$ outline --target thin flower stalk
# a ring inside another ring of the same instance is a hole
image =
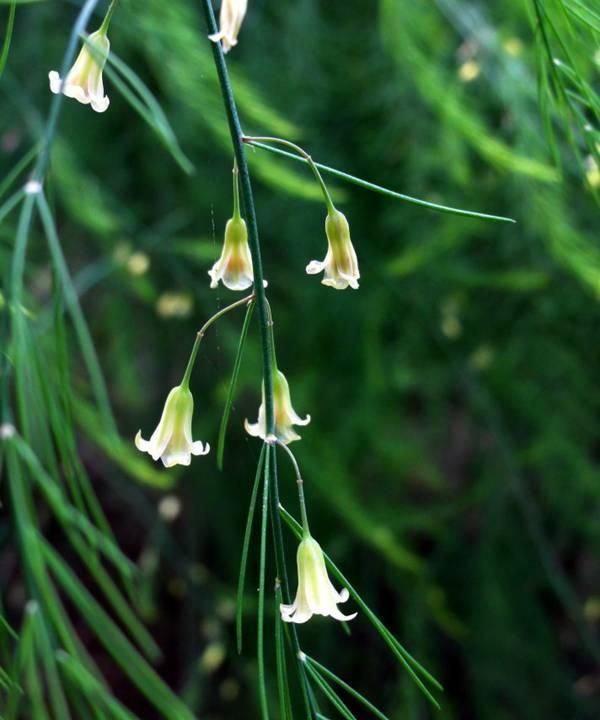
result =
[[[209,452],[210,446],[199,441],[193,441],[191,430],[194,402],[189,386],[191,374],[201,341],[207,329],[218,319],[231,310],[253,300],[253,294],[217,312],[208,320],[197,334],[181,384],[173,388],[168,395],[159,423],[149,440],[145,440],[139,430],[135,438],[135,445],[140,451],[148,453],[156,461],[160,458],[166,468],[175,465],[190,465],[192,455],[204,455]]]
[[[292,142],[277,137],[251,137],[247,136],[243,138],[246,143],[267,142],[283,145],[290,148],[303,157],[310,167],[317,180],[322,191],[327,211],[325,223],[325,228],[328,245],[327,253],[323,261],[312,260],[306,267],[307,274],[317,274],[324,271],[322,284],[340,290],[348,288],[358,289],[360,276],[356,252],[351,241],[349,225],[345,215],[336,208],[316,164],[308,153]]]

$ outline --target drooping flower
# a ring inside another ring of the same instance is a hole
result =
[[[316,274],[324,270],[323,284],[339,290],[349,287],[355,289],[359,287],[358,281],[360,277],[356,253],[351,241],[349,226],[346,218],[343,213],[332,207],[328,212],[325,223],[325,228],[328,241],[328,250],[324,261],[311,261],[306,268],[307,274]]]
[[[247,10],[247,0],[222,0],[219,21],[220,27],[218,33],[209,35],[209,39],[214,42],[222,41],[223,52],[228,53],[237,43],[237,38]]]
[[[219,259],[208,272],[211,278],[210,288],[216,288],[220,279],[225,286],[231,290],[241,291],[250,287],[254,281],[252,261],[248,243],[247,227],[244,219],[234,213],[233,217],[229,219],[226,225],[224,243],[221,255]]]
[[[273,380],[274,409],[275,421],[275,435],[279,441],[285,444],[301,439],[291,426],[296,425],[304,426],[310,422],[310,414],[303,419],[296,413],[292,406],[291,401],[289,385],[283,373],[274,367]],[[263,382],[262,395],[262,400],[259,410],[257,423],[252,424],[246,419],[244,425],[247,432],[252,436],[265,439],[267,435],[266,424],[266,416],[264,388]]]
[[[314,615],[328,616],[341,621],[350,621],[358,614],[343,615],[336,605],[349,599],[349,591],[345,587],[340,593],[336,591],[328,576],[322,549],[316,540],[308,535],[303,538],[298,548],[297,556],[298,588],[294,602],[290,605],[280,604],[281,619],[286,622],[303,623],[307,621]]]
[[[160,458],[166,468],[179,464],[188,466],[191,462],[191,455],[206,455],[210,449],[208,442],[204,447],[202,441],[192,441],[191,427],[194,404],[192,394],[187,386],[179,385],[172,389],[168,396],[158,425],[149,440],[144,440],[139,430],[135,438],[135,445],[140,451],[149,453],[155,462]]]
[[[103,112],[109,107],[109,98],[104,93],[102,74],[110,49],[110,43],[105,30],[101,29],[89,35],[74,64],[64,80],[60,78],[58,71],[49,72],[50,90],[56,94],[62,93],[66,96],[75,99],[81,103],[91,105],[92,109],[98,112]]]

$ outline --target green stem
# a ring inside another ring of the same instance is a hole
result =
[[[101,26],[98,31],[105,35],[107,34],[112,17],[117,1],[118,0],[111,0],[111,2],[104,19]]]
[[[16,9],[16,2],[13,2],[9,9],[9,15],[6,28],[4,41],[1,53],[0,54],[0,76],[3,74],[11,44],[13,32]]]
[[[273,372],[274,375],[278,368],[276,358],[276,352],[274,338],[274,333],[273,329],[274,325],[273,317],[271,307],[269,302],[267,299],[267,307],[268,323],[269,331],[271,339],[271,356]]]
[[[236,160],[234,158],[234,163],[232,172],[233,178],[233,204],[234,202],[233,217],[234,219],[239,220],[241,216],[240,217],[239,198],[239,172]]]
[[[259,583],[258,608],[257,643],[259,690],[261,709],[263,720],[269,720],[269,714],[266,684],[264,654],[264,621],[265,587],[266,553],[269,498],[270,455],[267,451],[265,459],[263,487],[261,533],[260,540]]]
[[[260,326],[263,361],[263,372],[265,391],[266,424],[267,434],[272,434],[274,430],[273,388],[271,360],[271,339],[268,323],[267,304],[258,229],[248,165],[243,140],[243,133],[222,49],[220,43],[210,43],[227,116],[233,148],[240,175],[240,188],[248,227],[249,245],[253,263],[254,283],[258,316]],[[219,32],[210,0],[202,0],[203,7],[210,35]]]
[[[515,219],[503,216],[494,215],[456,208],[435,203],[394,191],[320,163],[314,163],[317,168],[329,174],[356,185],[377,193],[406,202],[421,206],[434,211],[468,217],[495,222],[517,223]],[[252,147],[257,147],[278,155],[300,162],[307,162],[305,158],[271,146],[267,144],[247,140]]]
[[[303,485],[303,481],[296,458],[288,446],[279,440],[276,440],[277,444],[287,453],[293,465],[296,476],[302,524],[304,537],[310,537],[310,532],[308,522],[305,499]]]
[[[240,174],[240,188],[245,211],[249,235],[249,245],[252,257],[255,284],[254,286],[261,336],[267,436],[274,433],[273,370],[272,366],[273,348],[272,338],[268,320],[268,312],[257,223],[248,165],[243,140],[244,135],[240,122],[222,48],[220,43],[211,43],[212,51],[229,125],[233,147]],[[284,553],[283,536],[279,506],[278,480],[276,466],[276,457],[274,452],[270,469],[272,484],[270,494],[277,554],[283,561]],[[202,0],[209,34],[216,34],[218,29],[210,0]],[[285,604],[290,604],[290,593],[285,564],[282,566],[282,587]],[[304,694],[308,683],[304,664],[298,659],[300,678]],[[295,626],[291,630],[292,642],[296,657],[301,650]],[[316,717],[315,706],[308,701],[307,715]]]
[[[218,319],[228,312],[242,305],[246,305],[255,299],[254,293],[233,303],[222,309],[212,316],[201,328],[197,333],[194,343],[186,368],[181,384],[181,387],[188,388],[191,374],[196,358],[200,344],[208,328]]]
[[[275,542],[275,555],[277,568],[283,592],[284,603],[289,605],[291,601],[287,571],[285,560],[283,534],[280,512],[280,502],[277,478],[277,457],[274,445],[269,445],[267,449],[271,452],[272,462],[272,470],[275,481],[271,489],[270,495],[272,523]],[[312,695],[305,665],[302,659],[304,655],[299,642],[296,625],[292,624],[290,628],[291,643],[297,663],[303,701],[308,719],[317,717],[317,708]]]
[[[251,143],[268,142],[282,145],[290,148],[300,155],[307,163],[310,167],[318,182],[323,193],[328,212],[333,213],[335,208],[329,192],[318,169],[317,164],[313,161],[311,156],[299,146],[289,141],[280,138],[263,136],[254,137],[246,136],[242,140],[247,143]]]

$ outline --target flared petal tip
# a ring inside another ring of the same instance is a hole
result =
[[[282,621],[290,623],[301,624],[305,623],[312,617],[312,613],[308,611],[298,609],[295,603],[292,605],[280,605],[280,609]]]
[[[108,108],[110,103],[108,96],[104,96],[100,97],[92,98],[90,102],[91,106],[93,110],[99,113],[105,112]]]
[[[336,607],[330,614],[331,617],[339,621],[343,621],[345,622],[350,621],[356,618],[358,614],[357,612],[347,615],[345,615]]]
[[[259,423],[250,423],[246,418],[244,421],[244,427],[247,433],[253,437],[260,437],[264,439],[265,434],[262,429]]]
[[[204,444],[200,441],[196,441],[191,444],[191,453],[195,456],[199,456],[208,454],[210,450],[210,444],[208,443]]]
[[[56,71],[50,71],[48,75],[49,79],[50,89],[52,93],[57,94],[61,93],[61,88],[62,82],[59,73]]]
[[[143,452],[149,452],[150,446],[150,442],[142,438],[141,434],[141,430],[139,430],[136,435],[134,441],[135,445],[137,449]]]
[[[326,265],[325,261],[321,261],[313,260],[307,265],[306,270],[306,274],[317,274],[323,271]]]
[[[229,37],[223,32],[219,32],[214,34],[209,35],[208,38],[213,42],[217,43],[221,41],[222,43],[222,49],[225,54],[229,52],[237,43],[237,39]]]
[[[217,262],[210,271],[207,272],[211,279],[210,286],[211,289],[214,289],[218,287],[218,283],[221,278],[221,274],[217,266],[218,264]]]

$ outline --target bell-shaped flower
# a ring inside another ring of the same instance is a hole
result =
[[[84,104],[90,104],[94,111],[103,112],[109,107],[109,99],[104,93],[102,74],[110,49],[110,43],[105,31],[101,29],[89,35],[74,64],[68,73],[65,79],[61,79],[58,72],[52,70],[49,74],[50,90],[56,94],[61,93]]]
[[[247,10],[247,0],[222,0],[219,21],[220,27],[218,33],[209,35],[209,39],[214,42],[222,41],[223,52],[228,53],[237,43],[237,38]]]
[[[224,243],[221,256],[208,272],[211,278],[210,288],[216,288],[220,279],[227,288],[240,291],[245,290],[253,284],[254,280],[252,262],[248,241],[247,227],[245,222],[239,215],[235,214],[226,224]]]
[[[138,450],[149,453],[155,462],[160,458],[166,468],[179,464],[188,466],[191,462],[191,455],[204,455],[209,452],[210,446],[199,441],[192,441],[191,427],[194,404],[192,394],[187,386],[181,385],[172,389],[168,396],[158,425],[149,440],[144,440],[139,430],[135,438],[135,444]]]
[[[293,425],[306,426],[310,421],[310,414],[303,419],[296,413],[292,406],[291,401],[289,385],[283,373],[275,367],[273,375],[273,391],[275,423],[275,435],[278,440],[285,444],[302,438],[293,430]],[[257,423],[252,424],[246,419],[244,425],[247,432],[252,436],[264,439],[267,437],[265,399],[263,382],[262,395],[262,400],[259,410]]]
[[[337,592],[328,576],[322,549],[316,540],[308,535],[303,538],[298,548],[297,556],[298,588],[294,602],[290,605],[280,604],[281,619],[286,622],[303,623],[307,621],[314,615],[330,616],[339,621],[350,621],[358,614],[343,615],[336,605],[348,600],[350,592],[345,588]]]
[[[332,207],[328,212],[325,223],[325,228],[328,241],[328,250],[325,258],[322,262],[314,260],[310,262],[306,268],[307,274],[316,274],[324,270],[323,284],[339,290],[349,287],[355,289],[359,287],[358,281],[360,277],[356,253],[351,241],[349,226],[344,214]]]

